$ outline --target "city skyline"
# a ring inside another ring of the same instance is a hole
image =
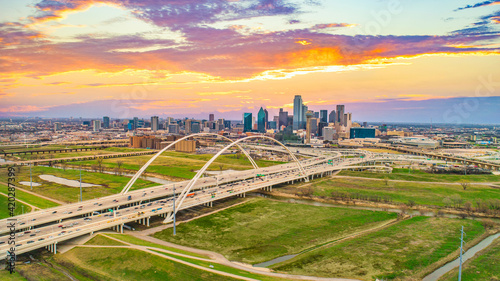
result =
[[[293,115],[293,96],[300,94],[309,110],[333,109],[338,104],[344,104],[357,120],[367,121],[406,122],[475,123],[498,124],[497,110],[499,106],[500,70],[499,45],[500,1],[420,1],[416,3],[405,1],[363,1],[362,5],[340,1],[275,1],[269,0],[200,2],[195,5],[187,1],[84,1],[44,1],[1,1],[0,6],[5,12],[0,27],[2,58],[2,77],[0,81],[0,117],[74,117],[95,118],[106,116],[125,119],[135,117],[203,117],[213,112],[218,118],[237,120],[246,112],[256,113],[261,106],[269,111],[269,116],[278,116],[279,107]]]

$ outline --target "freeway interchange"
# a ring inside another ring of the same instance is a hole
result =
[[[0,221],[0,251],[6,252],[14,246],[16,254],[20,254],[44,247],[48,247],[55,252],[57,243],[107,228],[113,228],[119,231],[123,231],[123,224],[137,221],[149,225],[149,217],[154,216],[170,217],[173,210],[173,192],[175,187],[176,196],[181,193],[190,181],[179,182],[131,191],[82,202],[74,203],[21,215]],[[351,158],[343,157],[338,153],[330,155],[326,154],[301,161],[306,173],[302,175],[296,163],[289,163],[263,168],[233,172],[229,174],[200,178],[188,192],[181,206],[176,202],[175,210],[177,211],[212,202],[221,199],[284,183],[293,182],[309,178],[329,175],[345,167],[359,164],[368,161],[373,161],[374,157],[370,153],[362,152],[363,157],[359,157],[359,152],[355,152]],[[14,222],[17,231],[13,234],[8,227]],[[13,239],[16,244],[9,244]]]

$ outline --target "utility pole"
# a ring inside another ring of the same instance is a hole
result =
[[[465,233],[464,231],[464,227],[462,225],[461,234],[461,238],[460,255],[460,259],[459,272],[458,281],[461,281],[462,270],[462,266],[463,250],[463,246],[464,242],[463,238]]]
[[[83,200],[82,195],[82,179],[81,168],[81,164],[80,166],[80,202],[84,201]]]
[[[173,234],[175,237],[176,233],[176,220],[175,203],[175,183],[173,186]]]
[[[30,186],[31,190],[33,190],[32,185],[32,165],[30,162]]]

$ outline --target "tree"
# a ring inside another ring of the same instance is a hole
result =
[[[97,166],[99,170],[100,173],[104,172],[103,171],[103,159],[104,158],[100,157],[98,158],[97,159]]]
[[[116,162],[117,166],[118,172],[121,176],[121,168],[123,164],[123,161],[122,160],[119,160]]]
[[[221,172],[222,172],[223,168],[224,168],[224,164],[219,164],[218,166]]]
[[[454,205],[455,208],[460,207],[463,202],[463,200],[459,194],[454,194],[449,198],[453,201]]]
[[[443,205],[444,203],[445,207],[450,207],[452,203],[452,201],[449,197],[445,197],[443,200]]]
[[[64,162],[61,163],[61,169],[62,167],[63,171],[66,171],[67,166],[68,165]]]
[[[389,184],[389,179],[386,175],[384,178],[385,185],[388,186]]]
[[[462,179],[461,181],[460,179],[460,184],[465,191],[466,189],[470,184],[470,181],[466,179]]]
[[[468,201],[464,203],[464,208],[469,214],[472,210],[472,203],[469,201]]]

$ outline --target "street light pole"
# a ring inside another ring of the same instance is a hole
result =
[[[175,202],[175,183],[173,186],[173,234],[175,237],[176,233],[176,219]]]

